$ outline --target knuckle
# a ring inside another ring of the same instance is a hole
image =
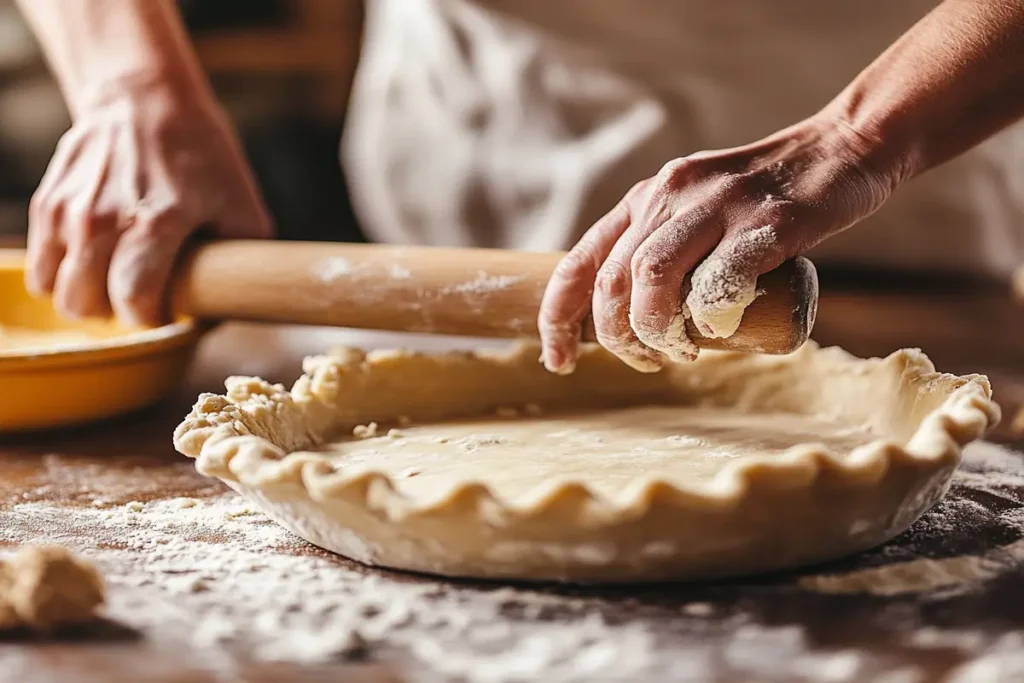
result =
[[[634,184],[624,196],[623,203],[627,206],[642,197],[643,197],[649,188],[653,179],[645,179]]]
[[[32,197],[29,204],[29,224],[31,229],[49,232],[54,232],[58,229],[57,221],[62,208],[61,203],[52,195],[48,193],[36,192]]]
[[[48,192],[42,190],[38,190],[30,197],[29,208],[29,214],[33,217],[41,217],[52,212],[52,195]]]
[[[617,299],[627,295],[630,288],[630,274],[622,264],[616,261],[607,261],[598,271],[595,281],[595,289],[607,298]]]
[[[724,198],[746,197],[757,191],[760,185],[754,176],[748,172],[741,172],[737,173],[727,173],[723,174],[716,179],[716,193],[719,197]]]
[[[660,185],[676,188],[691,182],[700,175],[700,171],[701,163],[697,160],[690,157],[682,157],[667,162],[660,170],[657,177]]]
[[[143,215],[138,216],[134,222],[131,229],[136,236],[147,241],[155,241],[178,231],[183,223],[180,211],[174,207],[163,207],[148,212]]]
[[[656,287],[669,284],[668,280],[675,272],[676,259],[671,251],[649,248],[635,253],[632,264],[633,278],[637,285],[643,286]]]
[[[583,278],[587,272],[595,269],[596,260],[591,247],[580,243],[566,254],[557,264],[551,277],[556,281],[564,285],[570,285]]]

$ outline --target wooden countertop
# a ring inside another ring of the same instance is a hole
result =
[[[338,342],[392,346],[396,337],[230,325],[216,330],[203,344],[194,371],[176,397],[144,414],[74,432],[0,439],[0,547],[32,542],[60,542],[94,559],[110,579],[110,623],[103,628],[46,642],[24,640],[0,646],[0,681],[175,681],[686,680],[806,680],[855,681],[1024,680],[1024,572],[1024,458],[986,443],[972,447],[948,497],[896,541],[856,557],[801,572],[716,583],[629,588],[523,587],[444,581],[364,568],[295,540],[217,483],[203,478],[171,447],[170,434],[200,390],[217,390],[226,374],[256,374],[287,383],[297,374],[299,357]],[[1008,412],[1024,399],[1020,313],[1002,292],[925,289],[925,293],[831,289],[826,286],[815,337],[862,355],[882,354],[904,345],[922,346],[943,370],[989,372]],[[366,642],[353,641],[353,628]]]

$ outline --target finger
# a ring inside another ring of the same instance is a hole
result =
[[[52,295],[59,266],[65,254],[65,245],[62,236],[61,224],[63,213],[63,205],[41,206],[41,202],[33,199],[30,209],[30,224],[27,240],[25,271],[25,286],[31,294],[40,297]]]
[[[57,187],[63,183],[73,165],[79,158],[85,146],[85,140],[83,136],[77,134],[72,130],[60,138],[55,148],[52,156],[34,194],[34,198],[49,199],[55,197]],[[30,222],[32,217],[30,208]]]
[[[739,326],[746,308],[756,297],[756,284],[758,276],[777,267],[791,255],[781,239],[775,225],[768,224],[729,234],[695,270],[691,279],[691,289],[685,301],[695,324],[704,336],[721,338],[731,336]]]
[[[631,262],[636,251],[662,224],[667,216],[669,201],[664,200],[647,201],[647,209],[641,218],[632,222],[629,228],[618,240],[597,274],[592,304],[595,329],[598,341],[628,365],[641,372],[655,372],[663,366],[664,358],[660,352],[647,346],[637,337],[631,322],[632,275]],[[652,186],[651,193],[664,192],[668,186],[663,183]]]
[[[634,252],[631,263],[633,285],[630,301],[630,320],[633,331],[643,344],[666,355],[675,362],[689,361],[696,357],[698,349],[688,336],[685,327],[686,314],[683,309],[682,286],[686,275],[712,250],[722,237],[722,227],[717,221],[704,219],[692,213],[673,218],[659,228]]]
[[[67,252],[59,267],[53,289],[55,308],[65,316],[78,318],[93,317],[109,317],[112,311],[107,292],[108,273],[112,256],[118,237],[116,226],[103,218],[87,217],[82,220],[67,248]]]
[[[167,212],[155,215],[143,214],[137,216],[135,224],[123,233],[114,248],[109,270],[107,284],[110,303],[116,317],[126,324],[136,326],[157,326],[165,321],[165,294],[177,255],[193,226],[186,226],[176,212]]]
[[[65,252],[62,225],[64,213],[64,202],[59,198],[57,189],[60,183],[68,174],[70,167],[79,156],[83,143],[80,137],[68,133],[59,140],[53,155],[41,180],[30,201],[28,216],[29,221],[27,239],[25,274],[25,285],[29,292],[37,296],[49,296],[53,291],[58,269]]]
[[[596,335],[599,343],[635,370],[648,373],[659,371],[663,364],[661,354],[645,346],[638,340],[632,330],[629,320],[630,276],[627,268],[617,261],[611,261],[604,264],[598,274],[592,302]]]
[[[542,345],[542,360],[547,370],[560,374],[567,374],[573,371],[578,360],[581,325],[589,311],[597,272],[620,236],[629,227],[629,214],[624,200],[593,225],[559,263],[546,286],[539,313],[538,324]]]
[[[54,304],[58,311],[69,317],[109,317],[111,310],[107,294],[107,276],[110,260],[118,235],[117,212],[103,207],[101,196],[105,188],[109,186],[116,154],[114,144],[100,144],[91,156],[91,164],[77,164],[67,178],[67,186],[77,188],[73,201],[67,204],[65,217],[61,230],[67,249],[58,271],[54,285]]]

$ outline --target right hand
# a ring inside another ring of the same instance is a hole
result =
[[[70,318],[115,316],[128,325],[157,325],[166,321],[165,297],[175,260],[187,238],[200,227],[209,229],[220,238],[260,238],[272,235],[272,222],[230,123],[216,105],[191,103],[179,96],[152,89],[143,93],[131,92],[80,112],[70,130],[63,136],[30,205],[26,277],[28,290],[39,296],[52,295],[56,310]]]
[[[688,317],[706,337],[728,337],[736,331],[746,307],[755,299],[757,278],[876,211],[904,178],[902,158],[887,154],[883,140],[854,131],[841,116],[829,110],[751,144],[729,149],[700,152],[668,162],[659,173],[636,184],[610,212],[589,229],[557,266],[546,289],[538,321],[546,369],[563,375],[573,371],[579,354],[581,324],[589,312],[600,344],[639,372],[657,372],[666,361],[693,360],[699,349],[684,331]],[[689,291],[683,288],[688,274],[692,274]]]

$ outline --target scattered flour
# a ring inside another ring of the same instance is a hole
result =
[[[0,525],[0,544],[25,542],[14,529],[39,530],[34,542],[63,545],[95,563],[107,578],[109,616],[142,632],[145,638],[179,650],[192,666],[218,674],[216,680],[236,680],[238,651],[268,662],[326,663],[375,657],[378,651],[398,652],[417,681],[517,682],[522,681],[607,681],[806,680],[844,682],[923,683],[934,678],[925,670],[879,653],[823,644],[801,624],[787,621],[793,609],[758,608],[756,580],[748,589],[718,585],[686,587],[676,608],[643,604],[640,592],[528,589],[439,581],[369,570],[313,548],[257,512],[238,496],[226,494],[204,499],[183,498],[128,504],[60,508],[47,503],[11,501],[1,515],[18,523]],[[865,555],[867,560],[895,560],[899,578],[913,562],[936,562],[944,570],[924,572],[925,580],[902,581],[897,597],[934,586],[933,576],[944,590],[957,581],[972,586],[1018,566],[1020,542],[1007,542],[1001,550],[980,548],[966,572],[950,568],[965,557],[923,559],[914,540],[963,533],[972,542],[970,521],[982,514],[978,504],[963,496],[945,500],[916,525],[914,535]],[[957,652],[961,663],[946,680],[963,683],[1024,680],[1024,631],[1011,631],[998,636],[980,627],[965,629],[923,625],[892,631],[897,649],[919,654],[938,649]],[[971,447],[953,485],[1005,496],[1005,483],[1020,480],[1020,457],[992,447]],[[806,600],[811,610],[848,597],[836,594],[872,575],[879,567],[852,571],[838,592],[794,584],[781,601]],[[30,680],[14,647],[0,654],[0,668],[14,680]],[[1019,503],[996,514],[1009,525],[1024,529]],[[826,575],[815,587],[836,588],[837,575]],[[678,590],[658,587],[652,594]],[[639,618],[622,620],[623,611]],[[884,604],[909,606],[906,600]]]
[[[677,445],[696,448],[701,447],[707,447],[711,444],[703,440],[696,437],[685,435],[673,435],[665,438],[669,442]]]
[[[412,272],[407,268],[403,266],[395,264],[390,267],[388,271],[390,276],[394,279],[410,279],[412,276]]]
[[[339,257],[330,257],[318,263],[315,267],[315,273],[320,280],[325,283],[330,283],[358,272],[362,266],[353,263],[347,259]]]
[[[610,624],[584,602],[527,591],[470,589],[439,583],[389,578],[314,549],[247,506],[241,497],[230,494],[182,505],[182,498],[147,503],[137,510],[124,505],[104,510],[92,507],[58,508],[42,503],[17,504],[4,513],[32,519],[41,531],[38,542],[61,543],[95,562],[106,576],[110,595],[106,612],[110,617],[153,638],[173,639],[201,666],[215,670],[231,668],[231,649],[242,648],[263,660],[316,664],[364,657],[380,647],[404,649],[419,663],[416,681],[462,680],[489,683],[539,680],[553,681],[608,680],[635,680],[651,669],[654,639],[644,626]],[[505,619],[509,611],[541,611],[557,608],[579,614],[574,623]],[[0,542],[12,540],[0,526]]]
[[[989,647],[985,649],[981,656],[975,658],[958,667],[946,680],[950,683],[983,683],[1024,680],[1024,631],[1011,631],[994,640]]]
[[[464,450],[469,452],[478,450],[484,447],[503,444],[507,443],[507,439],[497,436],[480,434],[478,435],[472,435],[455,440],[452,442]]]
[[[511,276],[507,275],[497,276],[490,275],[481,271],[474,280],[461,283],[443,291],[442,293],[483,294],[502,290],[520,282],[526,277],[524,276]]]
[[[868,593],[884,596],[893,596],[911,593],[919,593],[984,581],[995,577],[1024,562],[1024,541],[1018,541],[1006,546],[996,548],[983,555],[970,555],[939,559],[924,558],[906,562],[896,562],[879,567],[861,570],[838,575],[820,575],[801,578],[799,583],[803,588],[826,593]]]

